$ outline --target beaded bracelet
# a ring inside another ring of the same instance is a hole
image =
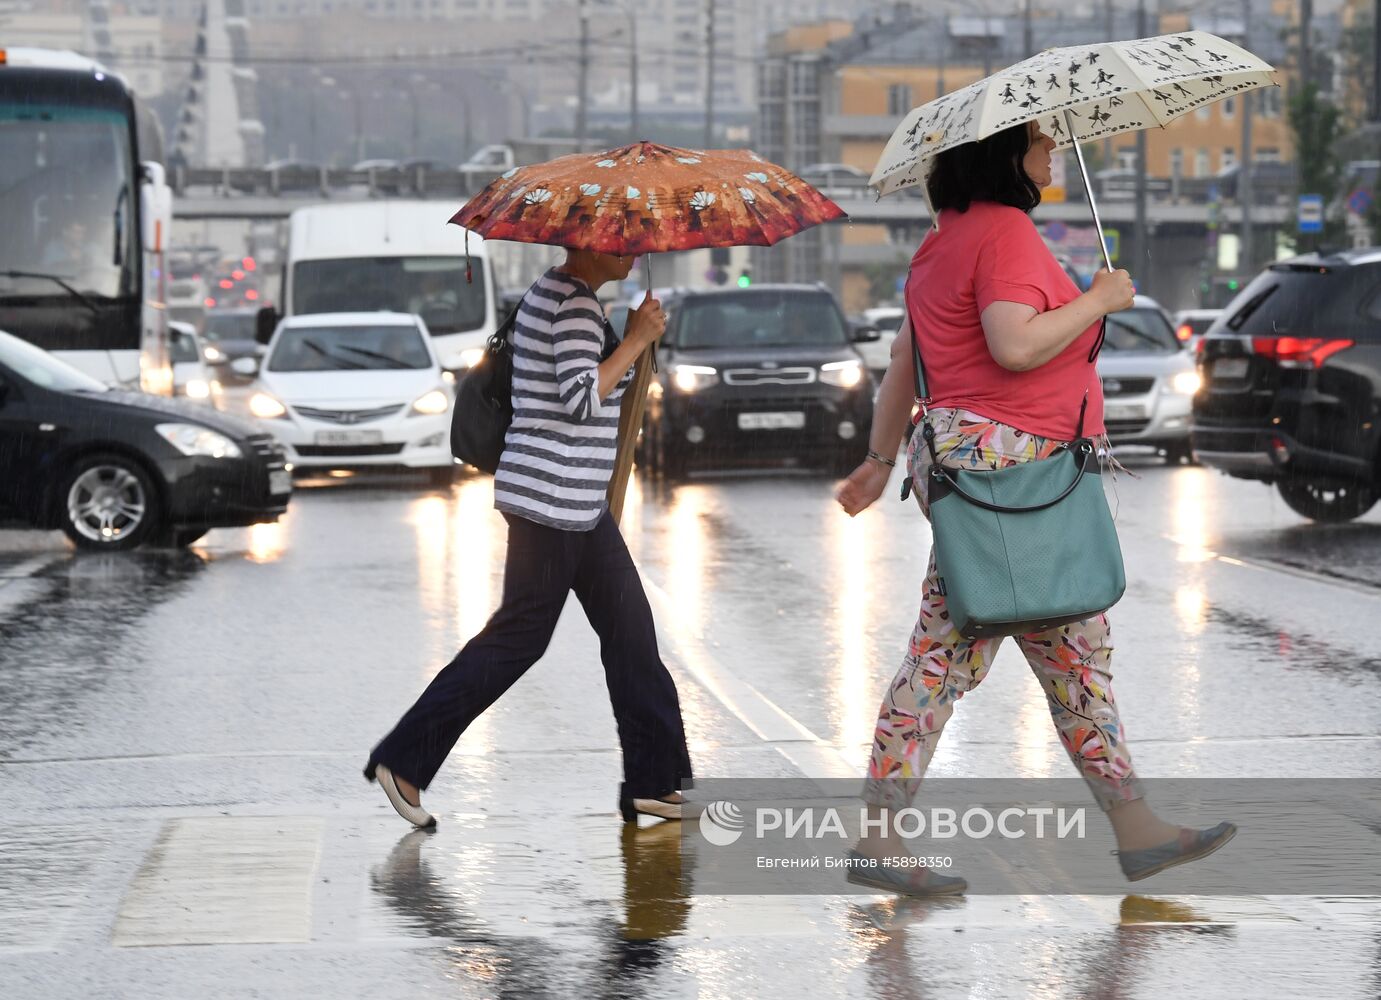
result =
[[[876,461],[890,468],[896,466],[895,460],[888,458],[873,450],[869,450],[866,457]]]

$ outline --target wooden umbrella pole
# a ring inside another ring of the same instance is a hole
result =
[[[616,523],[620,523],[639,432],[641,428],[647,393],[650,384],[655,346],[650,344],[637,361],[631,383],[622,398],[615,465],[607,492],[608,507]],[[653,295],[649,253],[645,258],[648,297]]]

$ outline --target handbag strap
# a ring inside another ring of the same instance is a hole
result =
[[[1093,447],[1090,441],[1082,440],[1074,447],[1075,469],[1071,482],[1054,498],[1040,503],[1024,506],[1010,506],[983,499],[968,492],[960,484],[955,471],[933,462],[930,470],[932,478],[945,481],[950,489],[975,506],[998,513],[1030,513],[1053,507],[1068,497],[1079,485],[1093,455]]]
[[[910,307],[910,302],[904,286],[903,297],[911,327],[910,335],[913,361],[913,371],[915,398],[921,406],[923,435],[931,454],[933,466],[939,467],[939,461],[934,442],[934,433],[928,419],[928,405],[930,398],[928,391],[928,383],[919,346],[919,326]],[[1099,332],[1087,358],[1090,364],[1095,364],[1105,342],[1107,322],[1106,316],[1101,319]],[[1088,394],[1086,389],[1080,408],[1076,426],[1075,440],[1082,439],[1088,400]],[[910,484],[909,478],[904,484],[904,500]],[[906,285],[909,286],[910,277],[909,272]]]

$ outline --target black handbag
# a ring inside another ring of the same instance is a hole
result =
[[[468,372],[458,383],[451,424],[451,450],[454,457],[492,475],[496,472],[503,452],[507,432],[514,415],[512,400],[513,360],[511,338],[519,311],[516,307],[505,321],[488,340],[482,361]],[[600,360],[607,360],[618,346],[619,340],[607,318],[604,322],[604,337]]]
[[[452,455],[490,475],[496,473],[503,450],[507,431],[513,420],[512,389],[513,365],[511,334],[516,323],[516,308],[489,339],[482,360],[460,379],[453,408],[450,437]]]

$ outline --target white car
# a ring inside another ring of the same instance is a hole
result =
[[[1189,436],[1193,398],[1202,383],[1192,354],[1182,346],[1164,310],[1150,297],[1136,295],[1133,307],[1108,316],[1106,339],[1097,364],[1104,391],[1104,423],[1113,445],[1144,445],[1163,450],[1170,465],[1192,458]]]
[[[287,318],[276,328],[261,367],[250,357],[231,363],[242,375],[257,371],[257,377],[243,405],[287,448],[293,467],[329,469],[389,466],[428,470],[434,483],[450,483],[456,466],[448,445],[453,392],[434,351],[431,339],[421,317],[400,312],[306,314]]]
[[[199,402],[211,404],[212,379],[203,359],[203,347],[193,325],[179,321],[168,321],[169,346],[173,380],[173,396],[181,396]]]
[[[879,383],[890,362],[892,344],[901,325],[904,315],[904,308],[896,306],[866,308],[861,315],[864,320],[878,330],[880,339],[858,343],[855,346],[864,359],[865,363]]]

